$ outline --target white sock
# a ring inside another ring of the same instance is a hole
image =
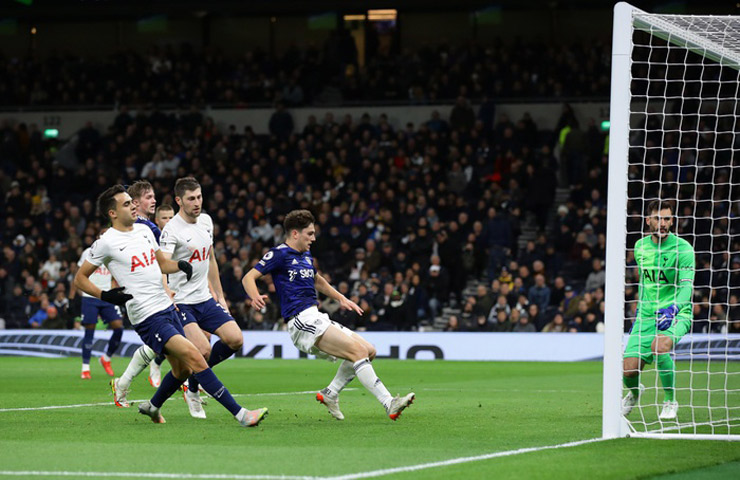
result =
[[[143,345],[135,351],[129,364],[119,380],[118,384],[120,389],[124,390],[129,388],[134,378],[140,374],[153,360],[155,357],[155,353],[150,347]]]
[[[110,362],[111,358],[110,357],[109,358],[107,354],[103,354],[102,357],[103,361],[108,362]]]
[[[90,371],[90,367],[89,364],[82,363],[82,372],[88,372]]]
[[[364,387],[374,395],[383,406],[387,408],[393,398],[382,382],[375,373],[369,359],[366,358],[354,363],[353,366],[357,377]]]
[[[356,376],[353,362],[346,360],[344,360],[340,365],[334,378],[327,388],[329,390],[329,394],[335,396],[339,394]]]

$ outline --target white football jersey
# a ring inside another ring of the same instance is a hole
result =
[[[209,214],[201,213],[195,223],[189,223],[178,214],[173,217],[165,226],[160,237],[160,243],[162,251],[171,254],[174,261],[184,260],[189,262],[193,268],[193,275],[187,282],[185,273],[179,272],[168,275],[169,288],[175,292],[174,300],[176,304],[197,304],[212,298],[208,284],[208,274],[210,262],[210,254],[213,243],[213,223]]]
[[[96,266],[105,265],[121,287],[125,287],[125,292],[134,297],[126,303],[129,319],[134,326],[150,316],[172,306],[172,302],[164,289],[162,282],[162,273],[154,253],[160,248],[150,228],[143,224],[134,224],[132,231],[124,232],[111,228],[91,246],[87,261]]]
[[[110,290],[112,282],[112,275],[105,265],[100,265],[89,278],[93,284],[102,290]],[[85,260],[87,260],[89,256],[90,248],[86,248],[83,252],[78,262],[78,266],[82,266]],[[82,297],[92,297],[92,296],[82,291]]]

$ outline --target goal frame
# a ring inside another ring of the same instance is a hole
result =
[[[693,32],[682,29],[658,16],[653,16],[625,2],[619,2],[614,8],[612,56],[608,185],[607,250],[606,257],[605,318],[602,423],[602,438],[636,437],[670,439],[740,440],[740,434],[683,434],[633,431],[628,422],[621,414],[624,310],[627,222],[627,200],[631,93],[632,37],[634,30],[649,30],[654,28],[667,35],[657,35],[673,44],[703,55],[725,66],[740,70],[740,54]]]

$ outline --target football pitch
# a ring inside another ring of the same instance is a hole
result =
[[[330,382],[337,365],[315,360],[230,360],[214,369],[240,403],[249,408],[268,406],[270,414],[257,428],[242,428],[213,398],[208,401],[206,420],[191,419],[181,394],[176,394],[161,410],[168,423],[159,426],[137,412],[135,405],[127,409],[114,407],[107,377],[93,358],[91,381],[79,380],[80,358],[51,359],[0,357],[0,478],[114,478],[291,479],[306,478],[358,479],[541,478],[641,478],[679,479],[740,478],[740,442],[628,439],[601,441],[601,364],[597,362],[557,363],[450,362],[377,360],[374,368],[393,395],[415,391],[416,401],[395,423],[386,417],[381,406],[355,379],[342,394],[340,404],[346,419],[338,422],[314,399],[314,392]],[[143,375],[136,379],[128,400],[147,400],[154,391]],[[118,374],[123,371],[129,359],[115,358],[113,364]]]

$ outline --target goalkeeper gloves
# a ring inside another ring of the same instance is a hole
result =
[[[117,288],[101,292],[100,300],[116,305],[124,306],[127,301],[134,299],[132,295],[126,293],[122,293],[125,287],[119,287]]]
[[[193,269],[191,264],[185,260],[180,260],[177,265],[180,270],[186,274],[186,278],[188,281],[192,278]]]
[[[662,331],[666,330],[672,326],[675,317],[679,310],[677,306],[674,304],[666,308],[658,309],[657,314],[657,318],[656,323],[658,330]]]

